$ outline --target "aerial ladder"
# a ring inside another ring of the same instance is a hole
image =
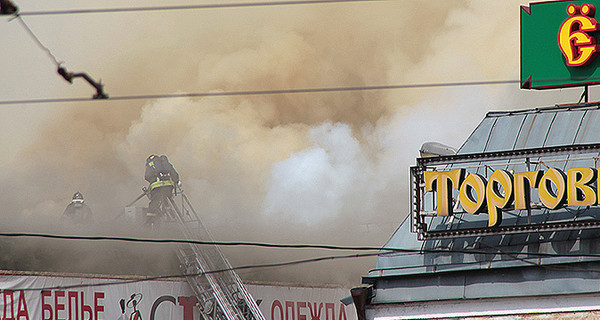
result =
[[[196,295],[198,305],[205,320],[265,320],[256,302],[244,286],[239,276],[232,268],[230,264],[217,245],[202,245],[191,243],[183,243],[178,245],[177,252],[181,268],[186,275],[186,279]],[[176,222],[183,236],[188,240],[214,241],[211,235],[201,222],[198,215],[192,206],[188,198],[181,188],[177,185],[178,195],[169,198],[161,206],[166,219]],[[143,193],[134,203],[147,193],[145,189]],[[180,199],[180,204],[175,203]]]

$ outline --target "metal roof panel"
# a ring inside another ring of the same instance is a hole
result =
[[[484,268],[497,268],[523,266],[530,266],[533,260],[542,264],[570,263],[585,260],[600,260],[600,247],[596,244],[600,234],[598,229],[567,231],[548,231],[525,234],[512,234],[465,237],[452,239],[419,241],[416,234],[410,232],[410,219],[406,219],[385,246],[425,251],[416,254],[382,253],[378,259],[376,269],[370,272],[370,276],[416,275],[447,270],[476,270]],[[458,151],[459,155],[496,151],[520,150],[552,146],[571,145],[575,143],[600,143],[600,103],[488,113]],[[559,221],[584,221],[588,219],[600,219],[600,207],[582,207],[556,210],[549,213],[548,209],[516,210],[504,212],[503,226],[517,225],[525,221],[536,223]],[[544,157],[545,164],[530,165],[510,160],[493,164],[488,169],[501,168],[523,172],[528,168],[532,170],[545,170],[544,165],[561,168],[582,167],[598,167],[598,153],[582,153]],[[433,217],[428,223],[428,229],[462,229],[474,227],[486,227],[487,215],[458,214],[451,217]],[[527,252],[542,254],[569,253],[569,256],[555,257],[538,256],[531,261],[522,258]],[[468,171],[484,174],[488,167],[468,168]],[[457,252],[426,252],[430,250],[444,250],[453,249]],[[460,252],[467,250],[478,250],[482,253]]]

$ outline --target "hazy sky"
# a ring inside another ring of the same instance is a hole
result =
[[[101,226],[115,226],[115,218],[143,187],[144,159],[151,153],[167,154],[181,176],[184,188],[216,240],[382,246],[408,213],[408,173],[423,142],[438,141],[458,148],[489,110],[521,109],[577,101],[582,90],[524,91],[516,84],[506,85],[179,99],[0,105],[1,147],[0,176],[5,186],[1,195],[3,231],[56,230],[49,227],[60,216],[74,191],[82,191]],[[523,1],[394,0],[388,1],[153,12],[39,16],[22,16],[25,21],[68,71],[86,72],[105,84],[105,91],[112,96],[154,94],[387,85],[472,81],[511,80],[519,79],[519,7]],[[95,90],[80,78],[71,85],[57,74],[54,62],[34,43],[17,20],[0,19],[0,100],[82,97],[91,97]],[[375,265],[375,259],[358,259],[242,273],[242,278],[279,281],[332,282],[355,284]],[[336,254],[328,251],[245,249],[225,250],[233,265],[265,263]],[[164,1],[144,1],[16,0],[22,12],[86,8],[164,5]],[[91,233],[121,234],[127,231],[101,227]],[[222,1],[180,1],[168,5],[218,3]],[[95,257],[80,258],[90,265]]]

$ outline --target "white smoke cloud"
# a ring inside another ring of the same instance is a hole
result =
[[[407,212],[406,199],[397,197],[408,189],[408,167],[413,164],[421,144],[427,141],[440,141],[458,148],[466,136],[465,127],[473,126],[481,120],[485,112],[478,105],[487,98],[485,92],[466,94],[470,91],[463,89],[437,93],[428,97],[419,105],[405,107],[414,110],[403,112],[375,126],[365,126],[359,133],[353,133],[349,125],[340,123],[325,123],[311,128],[308,133],[311,143],[309,147],[291,155],[286,160],[273,164],[266,196],[264,213],[272,218],[284,218],[293,223],[308,225],[317,224],[332,218],[349,219],[356,225],[365,225],[380,218],[400,221]],[[387,202],[385,213],[389,218],[384,218],[377,212]],[[449,119],[442,128],[435,119],[440,117]],[[388,216],[396,210],[396,216]],[[417,134],[421,139],[413,139]]]
[[[363,181],[372,174],[367,160],[359,142],[353,135],[348,125],[339,123],[333,124],[328,123],[311,128],[308,133],[314,146],[295,154],[284,161],[275,164],[271,171],[271,182],[265,199],[266,203],[265,213],[272,217],[283,217],[290,220],[308,225],[317,224],[329,218],[334,218],[339,215],[345,201],[349,196],[361,198],[367,194],[356,188],[358,186],[368,187]]]

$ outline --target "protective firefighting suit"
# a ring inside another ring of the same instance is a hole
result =
[[[147,158],[146,163],[145,180],[150,183],[149,189],[150,197],[150,202],[148,210],[146,214],[146,224],[152,224],[159,218],[165,214],[161,209],[162,204],[170,198],[172,197],[176,186],[179,181],[179,175],[165,155],[158,156],[156,155],[152,155]]]
[[[81,224],[89,223],[93,220],[92,216],[92,212],[90,208],[85,204],[83,196],[80,192],[76,192],[73,196],[72,201],[66,208],[63,213],[63,217],[67,218],[76,223]]]

